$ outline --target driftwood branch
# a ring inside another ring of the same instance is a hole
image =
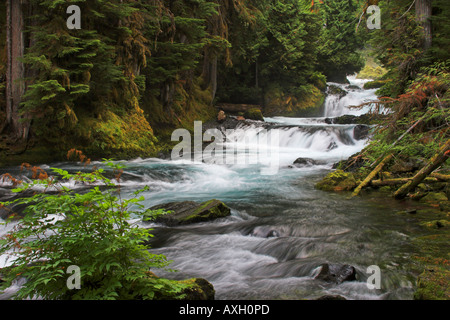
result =
[[[363,188],[370,184],[370,183],[375,177],[392,158],[394,154],[390,154],[380,162],[378,166],[369,174],[353,192],[351,197],[354,197],[358,195]]]

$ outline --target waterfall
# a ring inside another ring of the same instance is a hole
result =
[[[341,89],[340,93],[328,94],[325,103],[324,117],[336,117],[348,114],[349,115],[361,115],[370,111],[371,107],[370,105],[364,107],[360,109],[352,108],[361,105],[362,103],[369,102],[374,99],[376,89],[364,90],[363,85],[370,80],[362,79],[356,79],[356,76],[348,76],[349,84],[331,83],[327,84]]]
[[[355,125],[336,125],[327,123],[324,118],[347,114],[361,114],[368,111],[348,108],[350,104],[358,105],[375,97],[373,90],[361,90],[362,81],[349,77],[350,82],[358,87],[337,85],[348,92],[345,96],[330,95],[327,99],[325,115],[317,118],[301,118],[271,117],[262,122],[255,121],[241,122],[235,130],[224,131],[215,151],[201,161],[150,159],[138,159],[123,161],[126,166],[121,183],[124,197],[145,186],[149,186],[149,190],[142,194],[146,199],[143,203],[147,208],[164,203],[187,200],[201,202],[212,199],[222,200],[231,208],[231,217],[209,222],[173,228],[156,224],[146,224],[155,236],[150,246],[152,253],[164,255],[173,262],[170,266],[176,273],[159,270],[151,270],[159,276],[174,279],[205,278],[214,285],[217,299],[290,299],[294,300],[315,299],[324,295],[340,295],[348,299],[411,299],[413,292],[410,274],[402,268],[408,261],[409,247],[403,245],[411,226],[395,213],[397,204],[385,198],[372,202],[358,198],[348,201],[342,195],[322,192],[315,189],[315,183],[331,170],[332,164],[361,150],[367,143],[366,139],[357,140],[354,135]],[[314,278],[323,263],[347,264],[355,267],[359,280],[339,284],[325,283]],[[372,265],[382,266],[382,290],[370,290],[365,283],[367,267]],[[275,175],[262,175],[260,168],[265,165],[264,160],[271,161],[279,167]],[[73,163],[58,163],[50,165],[73,172],[86,169]],[[316,160],[315,164],[308,166],[294,166],[294,161],[300,157]],[[14,225],[0,226],[0,236],[6,234]],[[234,162],[223,161],[230,149],[235,156]],[[68,180],[66,186],[72,188],[84,187]],[[6,180],[0,187],[8,191],[10,186]],[[0,268],[7,261],[0,256]],[[0,295],[0,299],[7,299],[8,295]]]

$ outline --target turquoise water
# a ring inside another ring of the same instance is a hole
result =
[[[122,189],[126,194],[149,185],[150,190],[144,194],[147,206],[176,201],[191,200],[200,202],[212,199],[222,200],[233,210],[230,217],[211,222],[171,228],[161,225],[142,225],[154,228],[151,252],[164,254],[173,262],[170,267],[179,271],[172,273],[154,270],[159,275],[175,279],[199,277],[209,280],[215,287],[217,299],[313,299],[328,294],[337,294],[349,299],[411,299],[414,291],[414,278],[406,266],[413,251],[409,236],[413,227],[396,214],[399,204],[390,200],[358,197],[348,201],[345,194],[327,193],[315,189],[314,184],[330,171],[333,163],[346,158],[361,150],[368,141],[353,139],[353,125],[327,125],[322,118],[293,118],[275,117],[266,119],[266,123],[251,122],[240,126],[241,131],[225,134],[224,148],[236,147],[236,162],[231,164],[219,164],[223,154],[218,151],[214,159],[208,158],[203,162],[139,159],[125,162],[127,168],[122,177]],[[358,280],[337,285],[314,279],[322,263],[345,264],[355,266]],[[366,112],[347,108],[349,103],[358,104],[375,97],[374,91],[354,90],[342,101],[330,96],[325,105],[325,115],[356,114]],[[381,288],[372,290],[367,287],[367,267],[378,265],[381,271]],[[269,150],[270,164],[276,164],[276,170],[268,175],[261,170],[267,162],[245,163],[242,159],[255,157]],[[270,144],[261,149],[258,138],[276,132],[279,140],[275,151]],[[300,157],[312,158],[320,162],[316,165],[304,167],[293,166],[293,162]],[[76,171],[82,168],[75,164],[58,163],[50,165]],[[9,197],[8,185],[6,181],[0,188],[4,198]],[[67,182],[70,188],[83,188],[71,182]],[[277,237],[267,237],[270,233]],[[363,84],[351,79],[356,84]]]

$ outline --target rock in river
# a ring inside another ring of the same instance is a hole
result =
[[[339,284],[346,281],[352,281],[356,280],[356,271],[354,267],[349,265],[331,264],[325,263],[320,266],[320,271],[315,277],[315,279],[319,279],[327,282]]]
[[[294,161],[294,165],[298,167],[311,166],[317,165],[318,164],[316,160],[309,158],[299,158]]]
[[[190,201],[174,202],[155,206],[149,209],[154,210],[163,209],[170,212],[170,213],[163,215],[157,217],[153,222],[163,223],[169,226],[173,226],[210,221],[219,218],[228,217],[231,213],[231,209],[222,202],[218,200],[213,199],[200,204],[196,202]]]

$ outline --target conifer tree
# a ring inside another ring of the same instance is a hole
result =
[[[324,22],[324,26],[319,46],[318,60],[320,61],[320,69],[327,77],[329,81],[346,82],[346,75],[356,73],[362,68],[364,63],[358,51],[364,46],[362,40],[356,33],[356,27],[358,23],[358,17],[356,2],[353,0],[337,0],[333,1],[325,1],[319,5],[320,11],[323,17]]]

